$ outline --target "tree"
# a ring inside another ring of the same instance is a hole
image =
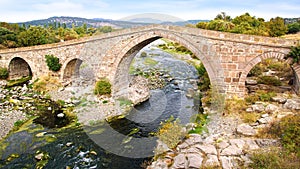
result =
[[[17,35],[18,43],[19,46],[30,46],[46,44],[58,42],[59,40],[55,38],[55,35],[50,34],[50,32],[46,29],[40,26],[31,26],[30,28],[25,31],[24,31]]]
[[[291,47],[291,51],[287,54],[287,56],[292,58],[293,59],[293,63],[298,63],[299,65],[300,61],[300,46],[299,45],[297,46]]]
[[[215,18],[214,20],[218,20],[231,21],[231,17],[227,15],[226,14],[225,12],[221,12],[221,14],[218,14]]]
[[[114,31],[113,30],[111,26],[101,26],[103,27],[98,28],[98,32],[99,31],[103,33],[106,33]]]
[[[300,23],[296,22],[288,25],[287,24],[288,28],[288,32],[289,34],[293,34],[299,32],[300,30]]]
[[[284,22],[284,19],[280,17],[276,17],[275,19],[273,18],[271,18],[268,24],[269,28],[269,32],[270,36],[275,37],[281,36],[286,34],[287,30],[288,31],[287,27]]]

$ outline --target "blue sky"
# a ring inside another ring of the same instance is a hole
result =
[[[0,21],[11,22],[16,22],[27,21],[37,19],[44,19],[53,16],[72,16],[90,18],[96,18],[119,19],[131,15],[145,13],[162,13],[178,17],[185,20],[192,19],[212,19],[219,13],[223,11],[233,17],[240,15],[247,12],[257,17],[261,17],[267,19],[278,16],[285,17],[300,17],[300,0],[243,0],[186,0],[153,0],[149,1],[139,0],[0,0]]]

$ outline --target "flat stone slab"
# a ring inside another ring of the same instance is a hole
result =
[[[257,134],[256,130],[251,127],[250,125],[246,124],[242,124],[238,126],[237,129],[237,133],[240,134],[241,134],[245,136],[253,136]]]

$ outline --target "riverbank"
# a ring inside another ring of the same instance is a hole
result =
[[[295,117],[300,115],[300,97],[296,95],[291,95],[293,96],[283,94],[272,98],[272,102],[258,102],[243,108],[245,108],[249,117],[252,113],[258,115],[253,122],[246,122],[248,117],[244,117],[235,112],[225,115],[221,113],[213,112],[209,112],[208,124],[207,125],[208,132],[201,134],[189,134],[183,142],[178,145],[175,149],[168,149],[160,155],[157,155],[158,158],[146,169],[169,169],[192,168],[221,168],[225,169],[240,168],[249,168],[252,164],[252,167],[260,164],[253,164],[253,160],[264,160],[255,158],[264,158],[256,155],[260,153],[269,153],[270,159],[278,151],[284,154],[283,149],[284,144],[280,138],[269,137],[273,134],[268,134],[269,128],[276,128],[276,124],[285,118]],[[282,159],[283,161],[289,159],[292,167],[299,167],[300,162],[300,158],[291,159],[287,154],[286,157]],[[235,104],[239,104],[237,100],[233,101],[229,100],[226,102],[235,102]],[[277,163],[280,161],[271,161],[269,163]],[[163,146],[166,146],[159,143],[158,147]],[[272,129],[274,133],[277,129]],[[289,140],[293,142],[297,140]]]
[[[27,88],[26,86],[22,87],[13,87],[12,90],[4,89],[5,84],[6,86],[6,81],[0,81],[0,133],[0,140],[6,136],[13,128],[15,125],[15,123],[21,123],[26,120],[27,120],[26,114],[24,110],[26,108],[30,108],[30,105],[22,105],[21,102],[22,99],[27,99],[28,97],[24,95],[31,93],[32,91]]]

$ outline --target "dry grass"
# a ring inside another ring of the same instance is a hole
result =
[[[62,85],[59,80],[58,78],[47,75],[43,75],[45,76],[41,76],[33,85],[33,89],[39,92],[44,92],[55,91],[59,89],[59,88],[63,86]]]
[[[300,40],[300,33],[296,33],[298,34],[289,34],[282,36],[282,38],[296,40]]]

